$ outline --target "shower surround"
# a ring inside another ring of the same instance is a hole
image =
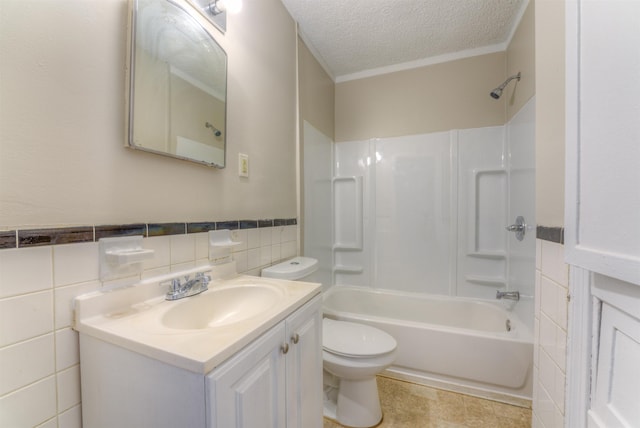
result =
[[[345,285],[403,293],[413,293],[492,301],[522,321],[531,338],[534,327],[533,303],[535,278],[535,222],[534,215],[535,149],[534,145],[535,105],[533,99],[505,126],[457,130],[418,135],[333,143],[309,125],[305,124],[305,254],[319,259],[325,287]],[[524,217],[526,223],[524,239],[518,240],[515,233],[505,230],[520,216]],[[520,301],[496,301],[496,290],[520,291]]]

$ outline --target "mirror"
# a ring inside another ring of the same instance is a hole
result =
[[[130,0],[129,72],[128,129],[128,147],[192,161],[220,168],[225,167],[226,127],[226,75],[227,61],[226,54],[211,35],[192,14],[198,13],[187,9],[182,4],[172,0]]]

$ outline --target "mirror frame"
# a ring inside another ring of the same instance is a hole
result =
[[[186,14],[208,35],[211,40],[224,54],[225,63],[224,66],[224,77],[225,81],[224,90],[224,100],[225,102],[223,154],[224,157],[222,165],[213,162],[209,162],[175,154],[165,151],[155,150],[134,144],[134,107],[135,103],[136,51],[136,32],[137,24],[136,20],[138,12],[138,0],[129,0],[127,52],[126,57],[126,69],[127,73],[126,86],[126,95],[125,122],[126,140],[125,147],[136,150],[152,153],[205,165],[211,167],[222,169],[226,167],[227,159],[227,114],[228,110],[227,106],[228,100],[227,94],[228,90],[228,57],[226,52],[214,37],[212,32],[203,25],[197,17],[200,16],[200,11],[189,2],[185,5],[173,0],[162,0],[172,5],[181,10]]]

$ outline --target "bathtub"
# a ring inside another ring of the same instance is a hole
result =
[[[532,392],[533,350],[533,336],[531,331],[511,312],[500,302],[408,293],[339,285],[331,287],[324,295],[323,311],[325,317],[368,324],[386,331],[394,337],[398,344],[396,362],[384,373],[390,376],[428,385],[521,405],[530,405]]]

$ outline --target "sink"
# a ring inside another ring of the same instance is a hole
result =
[[[282,291],[275,287],[264,284],[245,284],[238,286],[224,288],[212,289],[199,295],[186,298],[178,302],[162,316],[161,324],[168,328],[174,329],[191,330],[219,327],[243,321],[265,312],[276,305],[282,296]]]

